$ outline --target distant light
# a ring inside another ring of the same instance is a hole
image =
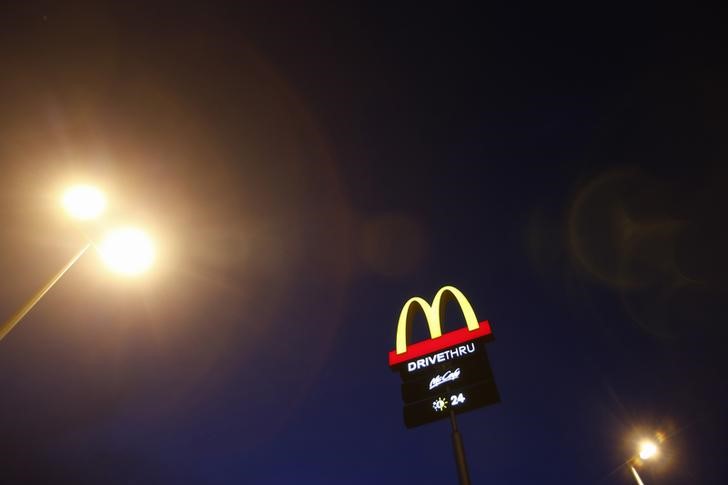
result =
[[[102,191],[95,187],[86,185],[78,185],[70,188],[63,194],[63,205],[66,211],[72,216],[77,219],[84,220],[89,220],[98,217],[104,210],[106,206],[106,199]]]
[[[658,450],[656,445],[650,441],[645,441],[640,444],[639,451],[639,455],[642,460],[647,460],[655,456]]]
[[[155,257],[153,244],[148,235],[139,229],[127,227],[111,231],[100,245],[99,250],[103,260],[113,271],[126,275],[132,276],[140,274],[149,268],[153,262]]]

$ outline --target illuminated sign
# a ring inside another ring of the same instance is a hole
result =
[[[452,286],[445,286],[437,292],[431,304],[419,297],[410,298],[402,308],[397,325],[395,349],[388,353],[389,368],[399,372],[402,378],[402,393],[404,421],[407,427],[413,427],[446,417],[452,412],[459,413],[498,402],[500,398],[492,375],[483,343],[494,338],[488,320],[479,322],[469,301],[458,289]],[[441,326],[446,304],[455,300],[461,309],[465,322],[465,327],[443,334]],[[431,338],[414,344],[408,343],[412,322],[418,309],[424,314]]]
[[[475,352],[476,348],[474,343],[471,342],[466,345],[462,345],[442,352],[412,361],[408,362],[406,367],[409,372],[425,368],[431,365],[466,356]]]
[[[474,354],[466,358],[437,365],[434,368],[422,371],[415,375],[402,373],[402,400],[406,403],[417,401],[431,397],[437,393],[438,389],[449,388],[462,385],[462,383],[475,382],[493,378],[488,362],[480,346],[475,346],[479,350]]]
[[[467,384],[493,378],[488,362],[483,352],[477,352],[476,354],[466,359],[439,365],[428,371],[424,371],[413,377],[405,373],[401,386],[402,402],[409,403],[435,396],[441,389],[457,387]]]
[[[466,387],[447,392],[442,392],[429,399],[418,401],[404,406],[403,415],[406,427],[410,428],[448,417],[450,412],[461,413],[499,402],[500,399],[496,388],[491,382],[486,381]]]
[[[461,371],[459,367],[453,371],[449,371],[445,372],[442,376],[438,375],[432,378],[429,385],[429,389],[431,390],[447,382],[451,382],[456,380],[460,377]]]
[[[431,305],[419,297],[414,297],[407,301],[403,307],[398,320],[395,349],[389,353],[389,365],[393,367],[399,364],[454,346],[483,337],[493,337],[488,321],[478,322],[473,309],[466,297],[456,288],[452,286],[445,286],[438,291]],[[442,335],[441,320],[444,315],[445,306],[452,298],[457,301],[463,313],[467,327]],[[407,341],[417,306],[424,313],[430,334],[431,339],[408,346]]]

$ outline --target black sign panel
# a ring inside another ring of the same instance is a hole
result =
[[[465,387],[487,379],[492,379],[492,373],[484,350],[463,360],[450,361],[444,364],[439,364],[429,371],[419,374],[417,379],[404,381],[401,385],[401,391],[403,402],[407,404],[417,401],[442,393],[444,389]]]
[[[447,390],[443,389],[441,393],[434,396],[405,406],[403,410],[404,421],[407,429],[448,417],[450,412],[458,414],[499,402],[500,398],[493,379],[489,379],[474,385]]]

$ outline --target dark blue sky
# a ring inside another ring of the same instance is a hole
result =
[[[490,320],[496,339],[487,348],[503,402],[459,417],[474,484],[621,484],[633,480],[624,466],[640,434],[666,433],[663,457],[642,472],[647,484],[723,484],[726,479],[726,269],[726,72],[722,16],[708,9],[565,6],[437,6],[307,5],[266,2],[241,6],[95,2],[69,7],[30,5],[0,9],[0,184],[0,270],[0,311],[8,316],[91,236],[119,219],[148,225],[159,241],[159,261],[151,275],[137,281],[122,281],[105,273],[94,254],[87,254],[0,345],[0,476],[2,483],[353,483],[456,483],[447,421],[407,431],[402,423],[399,378],[386,367],[400,307],[412,295],[430,298],[444,284],[454,284],[468,296],[480,318]],[[112,209],[107,221],[86,229],[65,220],[56,206],[57,189],[82,176],[109,189]],[[446,329],[462,325],[451,308]],[[424,321],[413,335],[425,338]]]

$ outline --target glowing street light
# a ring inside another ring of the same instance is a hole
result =
[[[658,450],[657,446],[651,441],[643,441],[640,445],[638,455],[643,460],[647,460],[654,457],[657,454]]]
[[[78,185],[68,188],[63,195],[62,203],[66,211],[74,218],[80,220],[89,220],[97,218],[104,210],[106,206],[106,198],[103,192],[96,187],[85,185]]]
[[[652,441],[648,440],[643,440],[638,447],[637,453],[640,460],[645,461],[653,458],[657,456],[658,452],[658,448],[656,444]],[[635,467],[635,461],[639,462],[640,461],[635,459],[631,460],[630,467],[632,473],[638,485],[644,485],[644,482],[642,480]]]
[[[126,275],[137,275],[147,270],[154,261],[154,248],[151,239],[141,230],[129,227],[125,227],[110,232],[102,243],[98,250],[104,262],[114,271]],[[94,187],[84,185],[72,187],[65,192],[62,199],[62,203],[67,212],[76,219],[85,220],[96,218],[105,210],[106,200],[102,192]],[[5,337],[60,279],[88,249],[93,244],[89,242],[77,253],[35,294],[14,314],[0,326],[0,341]]]
[[[130,227],[124,227],[110,232],[98,248],[103,261],[114,271],[129,276],[135,276],[147,270],[153,262],[155,254],[153,243],[147,234],[138,229]]]

